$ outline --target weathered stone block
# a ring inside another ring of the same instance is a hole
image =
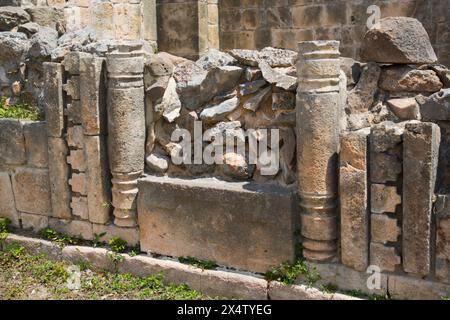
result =
[[[367,148],[369,129],[349,133],[343,136],[341,140],[340,165],[340,180],[339,187],[340,191],[341,231],[341,258],[343,264],[356,270],[363,271],[367,268],[369,255],[369,220],[367,170]]]
[[[16,205],[17,210],[21,212],[44,215],[51,215],[50,185],[48,169],[17,168],[12,177],[12,182]]]
[[[64,233],[72,236],[79,237],[85,240],[93,240],[92,224],[86,221],[72,220],[67,220],[52,218],[50,218],[49,223],[49,227],[61,233]]]
[[[371,184],[371,211],[374,213],[396,213],[396,206],[402,203],[401,195],[398,195],[396,187],[379,184]]]
[[[0,172],[0,216],[5,218],[9,218],[11,221],[13,226],[18,227],[19,225],[19,217],[16,209],[13,191],[10,177],[7,172]]]
[[[67,142],[69,147],[73,147],[78,149],[82,149],[84,144],[84,139],[83,130],[82,126],[78,125],[72,127],[68,127],[67,132]]]
[[[44,83],[46,84],[44,87],[44,95],[45,99],[44,101],[47,125],[47,132],[49,137],[62,137],[65,128],[64,121],[63,87],[63,69],[60,63],[44,63]]]
[[[75,170],[83,172],[86,170],[86,164],[83,150],[71,150],[69,151],[69,155],[67,158],[67,163],[71,165],[73,171],[74,170]]]
[[[371,241],[385,244],[388,242],[396,242],[402,230],[397,226],[398,219],[391,218],[384,214],[371,214]]]
[[[8,119],[0,119],[0,164],[12,164],[17,165],[24,164],[26,161],[25,143],[24,139],[22,123],[18,120]]]
[[[370,179],[372,183],[379,183],[383,184],[387,182],[394,182],[398,181],[400,173],[402,172],[402,164],[399,158],[394,154],[372,152],[370,155]]]
[[[36,232],[40,231],[48,227],[49,221],[49,217],[47,216],[38,215],[25,213],[21,213],[20,216],[21,216],[22,228],[25,229],[30,229]]]
[[[27,163],[32,166],[44,168],[48,166],[48,154],[47,131],[47,127],[45,122],[23,122],[23,130],[25,139],[25,143],[27,155]]]
[[[63,89],[66,93],[66,94],[72,98],[72,100],[80,100],[80,77],[78,76],[72,76],[68,81],[67,79],[67,83],[63,85]]]
[[[86,175],[83,173],[73,173],[71,179],[69,179],[69,184],[71,185],[72,191],[72,192],[81,194],[82,195],[86,195],[87,193],[86,180]]]
[[[73,196],[71,202],[72,214],[82,220],[88,220],[89,213],[88,212],[87,199],[86,197],[78,196]]]
[[[89,220],[94,223],[105,224],[110,220],[111,189],[110,188],[111,183],[109,177],[109,168],[107,156],[106,138],[102,136],[85,136],[85,157],[87,165],[87,175],[86,184],[88,201],[89,215]]]
[[[127,242],[128,245],[133,246],[137,245],[139,242],[139,228],[126,228],[118,227],[112,224],[108,224],[106,225],[93,223],[93,233],[98,234],[107,233],[101,238],[101,242],[102,241],[108,242],[111,238],[115,237],[119,237]]]
[[[436,250],[436,275],[438,279],[444,282],[450,283],[450,215],[438,215],[437,229]]]
[[[403,164],[404,175],[403,182],[403,224],[402,249],[404,270],[411,273],[418,274],[423,276],[429,274],[431,261],[431,239],[432,207],[436,178],[440,139],[440,130],[437,125],[430,123],[410,123],[405,126]]]
[[[387,121],[372,127],[370,139],[371,149],[372,152],[386,152],[390,151],[398,146],[402,141],[402,136],[404,129],[404,124],[395,124],[391,122]]]
[[[393,275],[388,278],[389,292],[393,299],[425,300],[439,300],[450,295],[450,286],[431,281],[425,280],[409,277]]]
[[[64,139],[49,137],[48,142],[49,171],[52,207],[52,216],[54,217],[70,219],[71,217],[70,200],[71,196],[70,187],[68,183],[70,172],[70,168],[66,161],[67,156],[69,152],[68,148]]]
[[[138,208],[141,245],[142,250],[173,256],[190,256],[202,259],[213,260],[220,264],[251,271],[263,272],[284,261],[292,261],[295,256],[295,239],[294,234],[296,227],[293,221],[297,220],[295,205],[295,194],[284,188],[247,183],[221,183],[211,179],[185,180],[150,176],[139,180]]]
[[[397,253],[394,247],[390,247],[380,244],[372,242],[370,245],[370,261],[371,265],[377,266],[383,271],[387,271],[394,272],[396,268],[401,262],[400,256]]]

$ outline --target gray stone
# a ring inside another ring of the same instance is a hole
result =
[[[450,119],[450,89],[444,89],[428,97],[422,96],[415,97],[419,104],[421,116],[423,121],[445,121]]]
[[[388,278],[389,292],[393,299],[425,300],[440,300],[444,297],[448,297],[450,294],[450,286],[427,280],[425,280],[405,276],[393,275]]]
[[[25,144],[27,155],[27,163],[33,166],[43,168],[48,167],[48,154],[47,131],[47,127],[46,122],[23,122],[23,131],[25,140]]]
[[[347,78],[347,86],[352,86],[358,83],[359,80],[362,72],[362,67],[361,63],[358,62],[351,58],[341,57],[340,60],[340,64],[341,70],[343,70]]]
[[[272,121],[272,125],[277,126],[282,126],[295,127],[296,123],[296,113],[295,111],[292,111],[288,112],[280,112]]]
[[[24,33],[29,37],[36,33],[40,30],[40,28],[39,24],[33,22],[29,22],[18,26],[18,32]]]
[[[333,294],[328,293],[324,293],[317,289],[306,285],[286,285],[282,283],[275,281],[271,281],[269,284],[269,289],[268,294],[271,300],[332,300]]]
[[[48,227],[49,221],[49,217],[47,216],[38,215],[25,213],[21,213],[20,216],[21,218],[22,228],[28,230],[33,230],[34,232],[38,232]]]
[[[5,6],[0,7],[0,31],[9,31],[15,27],[30,21],[30,15],[26,11],[19,7]]]
[[[85,240],[93,240],[93,236],[92,225],[91,223],[86,221],[72,220],[67,220],[52,218],[50,218],[49,223],[49,227],[61,233],[67,234],[71,236],[78,237]]]
[[[239,180],[244,180],[249,178],[252,173],[250,167],[247,163],[245,156],[234,152],[226,152],[223,156],[223,164],[219,164],[220,171],[226,176]]]
[[[64,139],[49,137],[48,140],[48,152],[49,174],[52,208],[52,215],[53,217],[69,219],[72,218],[70,204],[71,194],[68,182],[70,174],[70,170],[69,166],[66,162],[69,150]]]
[[[164,94],[162,97],[162,102],[154,106],[154,111],[162,116],[170,123],[180,116],[181,106],[181,102],[179,98],[178,94],[176,90],[176,83],[174,79],[170,78]]]
[[[26,35],[22,33],[14,32],[0,32],[0,52],[3,52],[0,56],[0,60],[2,63],[2,67],[9,71],[17,70],[21,65],[25,59],[27,53],[29,48],[29,42]]]
[[[388,186],[381,184],[371,184],[371,211],[374,213],[396,213],[396,206],[402,203],[401,196],[397,192],[397,188],[393,186]]]
[[[236,97],[225,101],[217,105],[207,106],[200,114],[200,119],[206,122],[212,123],[221,121],[222,120],[239,106],[239,99]]]
[[[403,225],[402,248],[404,271],[424,276],[430,274],[431,258],[431,241],[433,206],[433,200],[436,180],[437,166],[439,154],[440,138],[440,129],[436,124],[428,123],[413,123],[405,125],[403,160]]]
[[[155,153],[149,154],[151,155],[146,156],[146,164],[151,171],[163,173],[167,171],[169,166],[169,158],[166,156],[161,154]]]
[[[272,110],[278,111],[279,110],[291,110],[295,109],[295,94],[292,92],[286,91],[282,91],[280,92],[273,92],[272,95]]]
[[[145,72],[149,72],[152,77],[171,76],[174,70],[174,66],[172,62],[170,60],[159,54],[155,54],[157,55],[151,55],[151,56],[149,60],[145,65]]]
[[[297,58],[297,52],[289,50],[278,49],[269,47],[266,47],[260,51],[243,49],[234,49],[229,51],[230,55],[237,59],[240,63],[245,65],[257,67],[261,63],[259,62],[264,62],[268,64],[272,67],[287,67],[295,65],[295,61]]]
[[[360,271],[365,271],[369,262],[369,225],[368,190],[367,171],[368,161],[367,157],[368,147],[368,136],[371,129],[365,129],[345,134],[341,139],[339,186],[340,190],[341,232],[341,258],[343,264],[353,269]]]
[[[71,149],[70,151],[69,149],[69,154],[66,161],[71,166],[72,170],[74,170],[84,172],[86,171],[86,163],[85,159],[84,152],[83,150],[79,150]]]
[[[68,127],[67,130],[67,134],[66,139],[69,147],[75,148],[78,149],[83,149],[84,143],[84,138],[83,129],[81,125],[74,125],[76,126]]]
[[[43,215],[50,216],[52,211],[51,200],[49,174],[48,170],[44,169],[17,168],[12,177],[12,184],[17,210],[22,212]]]
[[[437,58],[435,53],[431,45],[429,37],[426,31],[420,22],[414,18],[402,17],[389,17],[380,20],[379,27],[370,29],[365,35],[362,45],[361,54],[364,60],[382,63],[417,64],[423,64],[436,62]]]
[[[142,250],[172,256],[188,256],[215,261],[219,264],[251,271],[264,272],[282,262],[294,259],[294,231],[296,227],[292,224],[296,221],[292,215],[296,215],[292,209],[295,204],[295,195],[286,188],[243,182],[237,182],[225,184],[214,179],[204,179],[186,180],[173,178],[148,176],[139,181],[138,208]],[[235,219],[239,219],[239,224],[232,223]],[[278,215],[272,215],[275,209]],[[218,202],[218,197],[223,200]]]
[[[18,244],[26,249],[27,253],[35,255],[45,254],[49,258],[53,260],[61,260],[61,252],[62,250],[60,246],[49,241],[44,240],[40,239],[31,238],[13,234],[9,234],[5,240],[5,244],[8,245],[15,243]]]
[[[44,103],[47,125],[47,132],[49,137],[62,137],[65,129],[64,118],[63,89],[62,78],[63,80],[63,69],[61,65],[56,63],[44,63],[44,80],[46,84],[44,88],[44,96],[45,98]]]
[[[30,39],[30,47],[28,55],[31,59],[36,59],[42,61],[46,61],[50,60],[51,52],[57,47],[57,43],[58,35],[57,31],[51,28],[47,27],[40,27],[39,31],[33,35]]]
[[[362,68],[362,72],[359,80],[356,85],[348,94],[348,107],[352,113],[359,113],[368,111],[374,103],[376,95],[378,91],[378,82],[381,72],[381,68],[375,63],[369,63]]]
[[[401,264],[401,259],[394,247],[385,246],[385,245],[373,242],[370,245],[370,264],[377,266],[382,270],[380,271],[384,271],[395,272],[396,266]]]
[[[392,92],[438,92],[443,86],[439,78],[433,70],[424,70],[414,69],[408,66],[391,66],[382,69],[379,85],[381,89]]]
[[[399,99],[391,99],[387,101],[388,106],[391,111],[401,120],[419,120],[420,116],[419,106],[415,98],[401,98]]]
[[[270,86],[263,89],[256,93],[249,99],[243,104],[243,108],[251,111],[256,112],[263,103],[269,98],[272,91],[272,90],[271,86]]]
[[[230,55],[228,54],[215,49],[210,49],[210,50],[201,56],[196,62],[197,65],[201,66],[204,70],[208,70],[215,67],[224,66],[234,65],[237,64],[237,60]]]
[[[262,73],[260,69],[255,67],[246,67],[244,73],[244,79],[245,77],[246,81],[251,82],[262,78]]]
[[[285,90],[290,91],[295,91],[297,87],[297,78],[291,76],[285,75],[274,70],[268,63],[264,62],[260,62],[259,65],[261,69],[264,79],[271,84],[275,85],[275,87]]]
[[[71,204],[72,212],[73,216],[77,219],[84,220],[88,220],[89,218],[89,214],[88,210],[87,199],[85,196],[81,196],[73,195],[72,197]]]
[[[20,226],[18,213],[16,209],[13,191],[11,182],[11,178],[7,172],[0,172],[0,216],[5,218],[9,218],[11,221],[13,226],[18,227]]]
[[[445,66],[443,65],[435,64],[430,66],[425,66],[427,67],[435,72],[444,86],[444,88],[450,88],[450,70]]]
[[[376,125],[371,128],[371,135],[370,139],[371,145],[371,150],[374,152],[384,152],[391,151],[397,147],[402,141],[402,137],[404,130],[404,124],[395,124],[392,122],[387,121]]]
[[[257,80],[250,82],[249,82],[242,84],[239,85],[239,91],[241,96],[243,96],[255,93],[256,92],[261,88],[267,84],[267,83],[265,80],[261,79],[262,80]]]
[[[32,6],[34,7],[29,7],[25,9],[31,18],[30,20],[42,26],[51,27],[49,28],[57,29],[58,24],[64,24],[65,19],[63,10],[61,9],[50,6]]]
[[[392,154],[384,153],[371,152],[370,157],[370,181],[373,183],[378,183],[383,184],[389,182],[397,182],[402,171],[402,164],[398,157]]]
[[[397,226],[398,220],[393,218],[391,218],[384,214],[371,214],[371,241],[380,243],[385,244],[389,242],[397,242],[399,236],[402,230]]]
[[[450,283],[450,217],[448,203],[448,196],[440,195],[435,205],[436,209],[437,222],[436,251],[436,277],[441,281],[446,283]],[[446,198],[445,207],[441,210],[439,207],[439,203],[442,197]]]
[[[0,119],[0,164],[11,164],[18,165],[26,163],[25,140],[23,130],[22,122],[18,120],[8,119]]]
[[[76,263],[82,261],[86,261],[90,263],[94,269],[102,271],[106,270],[113,271],[113,263],[108,257],[108,250],[101,248],[96,248],[77,246],[67,246],[62,249],[62,256],[64,260],[69,261]]]
[[[139,228],[124,228],[118,227],[112,224],[93,224],[93,233],[99,235],[103,233],[107,233],[100,239],[103,242],[107,242],[114,237],[119,237],[127,242],[128,246],[135,246],[139,244]]]

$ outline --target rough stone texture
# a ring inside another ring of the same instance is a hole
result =
[[[97,270],[108,270],[113,271],[113,265],[112,261],[108,257],[108,250],[101,248],[94,248],[78,246],[67,246],[62,249],[62,256],[64,260],[71,261],[75,263],[81,261],[86,261],[91,263],[93,267]]]
[[[23,133],[23,127],[22,122],[18,120],[8,119],[0,119],[0,163],[5,164],[18,165],[26,163],[25,141]]]
[[[369,129],[362,130],[345,134],[341,139],[339,186],[340,193],[341,257],[343,264],[358,271],[365,271],[368,265],[369,233],[368,183],[367,179],[368,151],[368,135],[371,133]]]
[[[289,50],[278,49],[276,48],[266,47],[259,51],[255,50],[236,49],[230,50],[230,54],[235,58],[242,64],[256,67],[262,62],[267,63],[271,68],[278,67],[286,67],[293,66],[297,58],[297,52]]]
[[[85,240],[94,240],[92,224],[86,221],[71,220],[67,220],[52,218],[50,218],[49,223],[49,227],[61,233],[67,234],[72,236],[79,237]]]
[[[414,69],[408,66],[390,66],[382,69],[382,71],[379,83],[379,87],[384,90],[391,92],[431,92],[433,93],[439,91],[443,86],[439,78],[433,70],[422,70]]]
[[[67,219],[71,218],[71,213],[70,202],[71,196],[70,187],[68,183],[70,172],[69,165],[65,162],[69,151],[64,139],[49,137],[48,140],[49,175],[51,195],[52,211],[52,216],[55,217]]]
[[[380,20],[380,24],[379,28],[373,28],[366,33],[363,40],[361,56],[366,60],[382,63],[419,64],[432,63],[437,61],[436,55],[431,45],[429,36],[420,22],[414,18],[400,17],[389,17]]]
[[[348,94],[348,99],[347,101],[349,110],[353,113],[357,113],[364,112],[368,111],[372,106],[374,104],[375,96],[378,91],[378,81],[381,73],[381,69],[376,63],[370,63],[362,68],[362,72],[359,80],[356,85]]]
[[[403,225],[402,248],[404,271],[424,276],[430,273],[431,257],[432,204],[434,194],[440,139],[440,130],[437,125],[430,123],[414,123],[405,125],[404,143],[403,168],[404,172],[403,185]]]
[[[179,179],[150,176],[139,181],[138,208],[142,250],[173,256],[192,256],[202,259],[213,260],[220,264],[251,271],[265,272],[270,267],[294,258],[294,230],[292,209],[295,204],[294,195],[287,190],[280,187],[259,185],[252,183],[230,183],[225,185],[212,179],[183,180]],[[237,225],[232,223],[236,218],[241,222]],[[275,209],[278,215],[272,215]],[[218,198],[222,199],[219,203]]]
[[[47,216],[37,215],[25,213],[22,212],[20,215],[23,229],[32,230],[35,232],[38,232],[48,227],[49,221],[49,217]]]
[[[45,100],[44,101],[47,126],[47,132],[49,137],[62,137],[65,129],[64,122],[64,112],[62,84],[63,73],[63,69],[61,65],[56,63],[43,63],[44,73],[44,80],[45,84],[44,91]]]
[[[72,170],[75,170],[83,172],[86,171],[86,163],[84,155],[84,151],[80,149],[76,150],[69,150],[69,154],[67,157],[67,163],[71,165]]]
[[[30,21],[30,16],[23,8],[17,7],[2,6],[0,10],[0,31],[9,31],[13,29],[13,28]]]
[[[52,210],[50,196],[50,188],[49,173],[47,169],[17,168],[12,176],[12,184],[17,210],[23,212],[44,215],[51,215]]]
[[[13,226],[18,227],[19,225],[19,217],[16,209],[13,191],[10,177],[7,172],[0,172],[0,216],[8,218],[11,220]]]
[[[268,294],[271,300],[360,300],[360,299],[352,297],[337,293],[324,293],[317,289],[306,285],[291,285],[287,286],[279,282],[273,281],[269,283],[269,289]]]
[[[27,252],[34,255],[46,254],[48,258],[55,260],[61,260],[61,254],[62,250],[60,246],[49,241],[44,240],[40,239],[31,238],[13,234],[9,234],[5,240],[3,245],[10,245],[14,243],[18,244],[26,249]]]
[[[295,92],[297,85],[297,78],[292,76],[286,75],[279,72],[272,68],[268,63],[264,62],[260,62],[259,64],[263,77],[268,83],[272,84],[276,87],[284,90],[291,91]]]
[[[27,163],[33,166],[43,168],[48,167],[48,154],[47,131],[47,127],[45,122],[23,122],[23,130],[25,141],[25,145],[27,153]]]
[[[227,100],[217,105],[207,106],[200,114],[200,119],[206,122],[213,123],[218,122],[222,120],[239,106],[239,99],[236,97]]]
[[[388,283],[389,287],[389,292],[394,299],[423,300],[440,300],[444,297],[448,297],[450,293],[450,286],[438,283],[425,280],[402,276],[394,275],[389,277]]]
[[[398,181],[400,173],[402,172],[402,164],[400,160],[397,155],[393,154],[372,152],[370,155],[370,179],[372,183],[378,183],[383,184],[389,182],[394,182]]]
[[[112,224],[98,224],[94,223],[92,226],[94,235],[99,234],[106,233],[101,239],[101,241],[108,242],[111,238],[115,237],[119,237],[127,242],[127,244],[131,246],[135,246],[139,244],[139,228],[124,228],[118,227]]]
[[[449,203],[449,199],[448,195],[438,195],[435,205],[437,226],[436,235],[436,277],[441,281],[446,283],[450,283],[450,224]]]
[[[88,202],[89,220],[94,223],[98,223],[103,224],[108,222],[110,218],[110,210],[111,197],[108,160],[107,157],[106,142],[106,138],[102,136],[84,136],[84,146],[86,162],[87,163],[86,180],[87,198]]]
[[[402,203],[401,196],[397,192],[397,188],[393,186],[388,186],[381,184],[371,184],[371,211],[374,213],[396,213],[396,206]]]
[[[71,205],[70,203],[72,210],[72,214],[79,219],[84,220],[88,220],[89,216],[88,208],[87,203],[87,198],[84,196],[77,196],[73,195],[72,198]]]
[[[71,186],[72,192],[82,194],[80,195],[85,195],[87,194],[86,181],[86,175],[83,173],[72,173],[72,175],[70,179],[69,178],[69,183]]]
[[[419,120],[420,115],[419,106],[415,98],[401,98],[399,99],[391,99],[387,101],[388,107],[399,119],[404,120]]]
[[[383,271],[387,271],[394,272],[396,268],[401,262],[401,258],[397,253],[395,248],[372,242],[370,245],[370,264],[377,266]]]
[[[450,120],[450,89],[445,89],[428,97],[422,96],[421,95],[416,98],[418,102],[420,107],[420,111],[423,121],[429,121]]]
[[[371,214],[371,241],[380,243],[385,244],[389,242],[397,242],[399,236],[402,230],[397,226],[398,220],[393,218],[391,218],[384,214]]]

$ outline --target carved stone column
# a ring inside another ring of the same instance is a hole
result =
[[[117,46],[117,50],[107,55],[108,85],[108,149],[110,165],[112,176],[112,204],[114,208],[115,224],[122,227],[132,227],[136,225],[136,212],[137,180],[144,170],[145,146],[145,118],[143,74],[144,66],[144,58],[141,44],[133,43],[126,43]]]
[[[301,232],[303,240],[303,254],[306,259],[313,262],[327,262],[335,259],[337,252],[338,225],[337,204],[338,174],[339,116],[340,112],[339,79],[340,72],[339,51],[339,41],[312,41],[299,43],[298,75],[299,81],[296,106],[297,112],[297,124],[298,190],[300,199],[301,215]]]

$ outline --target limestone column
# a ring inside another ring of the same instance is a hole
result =
[[[110,168],[112,175],[112,204],[114,208],[115,224],[122,227],[132,227],[136,225],[136,212],[137,180],[144,170],[145,144],[145,119],[143,74],[144,66],[144,58],[141,44],[128,43],[117,46],[117,50],[107,55],[108,89],[107,111],[108,115],[108,148]]]
[[[299,82],[296,105],[297,115],[297,126],[298,190],[300,199],[301,219],[301,232],[303,240],[303,255],[307,260],[315,262],[326,262],[334,260],[337,252],[338,224],[337,205],[338,171],[339,118],[340,110],[339,81],[340,69],[339,54],[339,41],[309,41],[299,43],[298,76]]]

